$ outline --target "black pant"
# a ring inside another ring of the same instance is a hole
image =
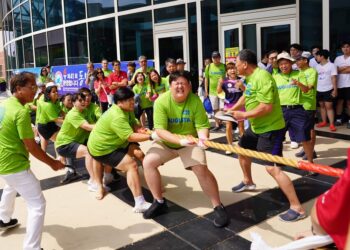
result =
[[[146,112],[148,124],[148,128],[151,130],[152,130],[154,125],[153,120],[153,107],[148,107],[150,108],[146,108],[144,109],[138,108],[135,114],[136,118],[139,119],[140,119],[141,116],[144,111]]]

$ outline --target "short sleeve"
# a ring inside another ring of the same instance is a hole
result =
[[[168,119],[166,111],[163,105],[163,103],[159,102],[159,99],[155,101],[154,108],[154,128],[159,129],[167,129],[168,127]]]
[[[30,116],[28,110],[23,108],[23,109],[19,111],[16,117],[16,124],[19,136],[19,137],[21,140],[26,139],[30,139],[34,138],[34,134],[32,129],[31,124]]]

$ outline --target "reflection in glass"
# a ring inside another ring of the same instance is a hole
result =
[[[116,47],[115,24],[115,18],[109,18],[111,19],[106,19],[98,21],[88,23],[89,35],[90,57],[90,61],[95,62],[100,62],[102,58],[106,58],[109,62],[113,60],[117,57]],[[100,44],[103,43],[103,46]]]
[[[118,11],[122,11],[137,8],[151,5],[151,0],[118,0]]]
[[[177,5],[179,6],[174,6],[165,8],[157,9],[154,10],[154,17],[155,23],[167,22],[172,21],[178,20],[185,19],[185,5]]]
[[[88,17],[93,17],[106,14],[113,13],[114,11],[114,0],[87,0],[87,9]]]
[[[256,52],[257,51],[256,34],[256,24],[251,24],[247,25],[244,25],[243,28],[243,48],[248,49],[250,49]]]
[[[12,5],[13,7],[17,6],[20,2],[20,0],[12,0]]]
[[[211,55],[212,51],[217,51],[219,47],[218,44],[218,24],[217,1],[203,1],[201,2],[202,8],[202,37],[204,42],[203,43],[203,49],[202,47],[203,54],[203,58],[211,58]]]
[[[68,0],[64,0],[65,17],[65,21],[68,22],[76,21],[79,20],[84,19],[86,18],[85,13],[85,0],[74,0],[76,1]]]
[[[242,11],[250,10],[280,6],[294,4],[296,3],[296,0],[263,0],[265,1],[259,0],[221,0],[220,3],[220,12],[221,14],[226,13]]]
[[[31,32],[31,27],[30,10],[30,6],[28,1],[21,5],[21,13],[22,29],[23,35],[27,34]]]
[[[21,7],[17,7],[17,8],[13,10],[14,27],[15,31],[15,36],[18,37],[22,36],[21,18],[20,8]]]
[[[149,58],[154,58],[153,49],[153,37],[152,18],[152,14],[150,10],[145,12],[141,12],[136,14],[132,14],[119,17],[119,24],[120,46],[121,54],[120,56],[121,60],[134,60],[138,58],[138,56],[143,55],[147,56]]]
[[[24,68],[24,63],[23,52],[23,48],[22,39],[21,39],[17,41],[16,42],[17,59],[17,67],[15,68]]]
[[[284,25],[279,25],[267,27],[262,27],[261,30],[261,49],[262,53],[267,52],[273,50],[281,51],[286,50],[288,50],[290,43],[291,39],[290,34],[290,26],[291,25],[288,24]]]
[[[34,43],[35,57],[35,61],[36,67],[40,67],[44,66],[48,64],[47,45],[46,33],[40,33],[42,34],[34,35]]]
[[[87,44],[87,40],[86,23],[78,25],[69,27],[66,28],[67,45],[68,59],[68,64],[82,64],[88,62]],[[101,47],[102,43],[100,43]],[[104,44],[103,47],[105,46]]]
[[[46,0],[45,4],[46,8],[46,15],[47,27],[50,27],[62,24],[63,23],[62,16],[62,8],[61,1],[59,0]]]
[[[31,0],[32,13],[33,31],[37,31],[45,28],[45,13],[44,4],[44,0]]]
[[[63,29],[57,29],[59,30],[55,30],[47,32],[48,47],[49,55],[49,64],[53,66],[56,65],[65,65],[65,53],[64,44]]]
[[[312,46],[317,45],[322,45],[322,0],[304,0],[299,2],[300,4],[300,41],[303,46],[304,50],[310,50]],[[329,26],[333,28],[330,30],[336,29],[336,26]]]
[[[154,5],[155,4],[159,4],[162,3],[171,2],[175,0],[153,0]]]
[[[23,39],[24,56],[25,68],[29,68],[34,67],[33,47],[33,45],[32,38],[31,36]]]

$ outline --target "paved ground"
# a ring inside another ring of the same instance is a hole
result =
[[[132,213],[133,200],[124,178],[111,186],[112,190],[102,201],[97,201],[92,193],[87,190],[86,180],[82,179],[66,185],[59,184],[64,172],[54,172],[43,164],[32,158],[32,170],[40,181],[47,201],[46,215],[42,246],[45,250],[62,249],[82,250],[105,249],[250,249],[250,232],[259,232],[272,246],[278,246],[292,240],[296,233],[310,228],[309,218],[293,223],[279,222],[278,215],[289,208],[286,200],[272,179],[259,164],[253,162],[253,174],[258,190],[254,192],[236,194],[231,192],[231,187],[241,181],[242,176],[236,155],[227,156],[224,152],[209,149],[207,152],[208,164],[218,181],[221,198],[230,216],[230,225],[222,229],[215,228],[212,224],[212,209],[209,201],[202,192],[196,179],[192,173],[183,169],[180,161],[176,159],[161,167],[162,180],[165,187],[164,195],[169,201],[169,212],[153,220],[144,220],[141,214]],[[300,199],[308,212],[317,196],[329,188],[337,179],[318,175],[314,175],[287,167],[284,169],[293,181]],[[346,151],[350,145],[350,141],[328,137],[335,135],[323,130],[323,137],[318,137],[316,149],[318,156],[316,162],[342,168],[346,166]],[[23,198],[17,197],[14,217],[19,219],[21,225],[7,232],[0,232],[1,249],[10,250],[21,249],[25,228],[27,214]],[[299,150],[290,150],[288,142],[284,146],[285,157],[295,158],[294,154]],[[224,133],[216,133],[212,135],[214,141],[225,143]],[[337,136],[346,139],[347,128],[341,128]],[[144,193],[147,199],[152,199],[143,179]],[[85,173],[81,162],[76,162],[79,172]],[[141,145],[145,152],[150,146],[151,142],[146,142]],[[0,179],[0,195],[4,184]],[[142,167],[139,170],[143,180]]]

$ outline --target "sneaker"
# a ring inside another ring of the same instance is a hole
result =
[[[0,230],[6,230],[14,227],[18,225],[18,220],[16,219],[11,219],[8,223],[4,223],[1,219],[0,222]]]
[[[251,191],[256,189],[256,185],[254,184],[249,184],[251,185],[246,184],[242,181],[241,183],[236,186],[232,187],[232,191],[236,193],[242,192],[248,190],[246,191]]]
[[[342,120],[340,119],[336,119],[335,124],[335,126],[341,126],[342,124]]]
[[[297,157],[303,157],[305,154],[305,152],[302,148],[301,151],[300,151],[294,155]]]
[[[297,142],[291,141],[290,147],[291,149],[295,149],[299,148],[299,144]]]
[[[143,213],[150,208],[152,204],[148,202],[145,201],[138,206],[136,206],[132,209],[134,213]]]
[[[335,124],[330,124],[329,129],[330,131],[335,132],[337,130],[335,126],[333,125]]]
[[[66,184],[71,182],[79,178],[79,177],[75,171],[74,172],[68,171],[67,171],[65,175],[61,181],[60,180],[61,184]]]
[[[232,154],[234,152],[229,151],[225,151],[225,154],[228,155]]]
[[[306,218],[306,213],[302,214],[294,210],[290,209],[288,209],[287,212],[284,213],[279,215],[280,220],[281,220],[285,222],[293,222]]]
[[[316,127],[319,128],[326,127],[327,126],[327,122],[321,122],[317,124]]]
[[[317,155],[315,151],[313,151],[313,159],[316,159],[317,157]],[[307,157],[305,153],[302,159],[303,160],[307,160]]]
[[[144,212],[143,214],[143,218],[146,219],[150,219],[158,216],[166,212],[168,208],[165,198],[163,203],[160,203],[155,199],[152,204],[149,208],[149,209]]]
[[[225,226],[229,223],[229,219],[225,209],[223,205],[222,204],[214,208],[214,215],[215,217],[213,222],[215,227],[216,227],[220,228]]]

